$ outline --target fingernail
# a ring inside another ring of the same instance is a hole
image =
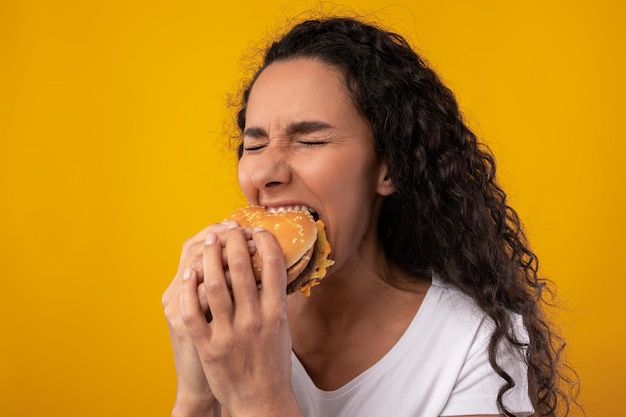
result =
[[[255,227],[253,230],[256,232],[260,232],[266,230],[262,227]]]
[[[186,268],[183,275],[183,280],[188,280],[191,276],[191,268]]]
[[[238,223],[235,221],[228,221],[226,225],[228,229],[240,228],[238,227],[240,227]]]
[[[206,245],[210,245],[214,244],[217,240],[217,236],[215,233],[209,232],[206,237],[205,242]]]

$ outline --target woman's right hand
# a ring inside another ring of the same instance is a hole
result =
[[[201,309],[210,321],[210,314],[205,293],[202,256],[206,237],[208,233],[215,233],[218,237],[226,232],[228,224],[222,223],[209,226],[184,243],[177,273],[163,295],[162,300],[165,315],[168,323],[173,350],[177,376],[177,390],[175,403],[172,416],[206,416],[219,407],[210,389],[206,378],[193,340],[187,332],[182,316],[180,288],[185,276],[190,277],[195,274],[195,281],[200,282],[197,288]]]

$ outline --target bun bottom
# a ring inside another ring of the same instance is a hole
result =
[[[324,223],[317,219],[316,224],[318,228],[318,234],[310,260],[303,271],[287,286],[287,294],[292,294],[299,290],[304,295],[308,297],[313,286],[319,285],[322,279],[326,276],[327,268],[333,265],[334,261],[328,258],[331,252],[331,248],[326,236]]]

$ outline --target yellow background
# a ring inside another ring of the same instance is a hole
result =
[[[174,368],[159,296],[174,275],[182,241],[207,224],[221,219],[239,202],[232,159],[225,147],[222,131],[228,94],[234,91],[243,68],[241,57],[288,17],[310,8],[333,9],[315,2],[276,0],[208,1],[59,1],[3,0],[0,4],[0,416],[168,416],[175,388]],[[358,12],[375,12],[416,45],[456,92],[467,118],[498,156],[501,177],[525,224],[545,274],[557,281],[562,309],[558,317],[570,341],[570,358],[582,376],[582,398],[590,416],[622,415],[626,344],[624,312],[624,176],[625,152],[623,120],[625,109],[624,7],[620,1],[522,1],[364,1],[344,2]]]

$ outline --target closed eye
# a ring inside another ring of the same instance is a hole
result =
[[[329,143],[329,141],[327,140],[298,140],[298,143],[308,146],[320,146]]]
[[[268,145],[264,143],[260,143],[258,144],[254,144],[248,145],[244,144],[243,147],[243,151],[247,152],[251,152],[260,150],[267,146]]]
[[[293,144],[299,144],[308,147],[318,147],[330,143],[331,139],[327,136],[335,129],[331,125],[320,121],[301,121],[289,125],[286,130],[285,137],[290,137],[289,141]],[[245,129],[243,133],[243,152],[250,152],[258,151],[268,146],[270,142],[268,132],[261,127],[255,126],[250,126]]]
[[[259,150],[267,146],[267,140],[268,134],[261,128],[255,127],[245,128],[245,130],[243,133],[243,150],[248,152],[255,151]]]

